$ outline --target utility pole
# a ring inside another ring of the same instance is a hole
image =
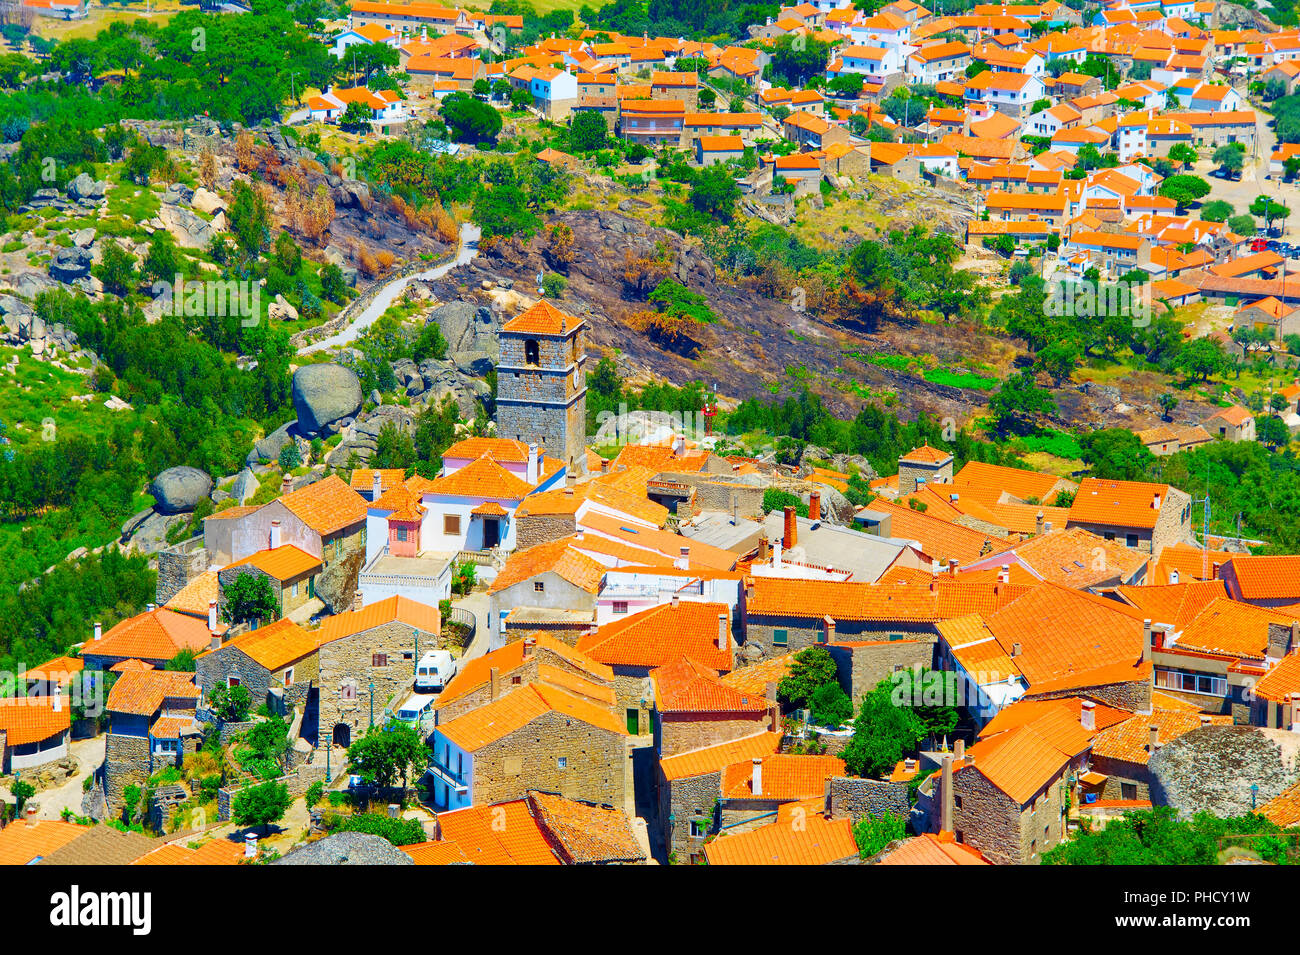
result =
[[[1208,555],[1210,531],[1209,524],[1211,513],[1211,505],[1208,490],[1208,473],[1207,473],[1206,496],[1202,498],[1191,501],[1191,505],[1201,504],[1203,508],[1203,553],[1202,580],[1209,580],[1209,568]]]

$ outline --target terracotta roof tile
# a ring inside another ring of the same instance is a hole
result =
[[[720,681],[726,686],[746,694],[764,698],[768,683],[778,684],[788,674],[794,655],[786,654],[742,667],[722,676]]]
[[[470,863],[482,865],[562,865],[526,799],[521,799],[492,806],[476,806],[437,815],[443,839],[455,844]],[[426,864],[431,864],[432,854],[416,846],[412,857],[424,856]],[[445,859],[446,851],[438,855]]]
[[[62,699],[60,709],[55,710],[53,697],[32,696],[0,699],[0,730],[5,732],[8,746],[18,746],[42,742],[70,730],[70,704]]]
[[[757,757],[765,758],[777,752],[783,735],[778,732],[766,732],[679,754],[660,760],[660,768],[666,780],[670,781],[712,773],[720,773],[728,766]]]
[[[1085,478],[1080,484],[1070,511],[1070,523],[1086,523],[1124,527],[1153,529],[1160,514],[1160,506],[1167,500],[1170,488],[1165,484]]]
[[[583,320],[570,315],[557,308],[545,301],[540,301],[503,325],[502,331],[514,333],[549,335],[565,335],[585,324]]]
[[[879,858],[878,865],[991,865],[978,850],[968,845],[956,842],[951,833],[925,833],[918,837],[905,840],[899,848]]]
[[[1282,613],[1221,597],[1214,600],[1177,635],[1175,646],[1183,649],[1257,659],[1261,659],[1266,655],[1269,642],[1269,624],[1289,627],[1295,618],[1294,614]]]
[[[251,567],[261,570],[273,578],[281,582],[290,581],[323,569],[322,560],[291,544],[284,544],[273,549],[261,550],[247,557],[228,565],[226,569],[237,567]],[[207,607],[205,604],[203,610],[206,616]]]
[[[743,759],[723,769],[722,798],[750,799],[797,800],[824,794],[826,777],[844,774],[844,762],[840,757],[785,754],[761,756],[761,780],[760,791],[755,793],[753,783],[754,768],[753,758]]]
[[[762,616],[781,616],[819,619],[828,613],[836,620],[868,620],[930,622],[977,612],[989,612],[1012,603],[1035,588],[1012,584],[966,583],[944,574],[937,577],[934,592],[925,581],[894,583],[867,583],[763,577],[752,578],[753,596],[746,600],[746,614]]]
[[[858,849],[852,831],[852,819],[827,820],[822,814],[813,812],[805,815],[802,826],[796,827],[784,821],[777,821],[746,832],[726,834],[705,845],[705,853],[710,865],[822,865],[857,857]]]
[[[514,439],[483,437],[471,437],[455,442],[443,452],[442,459],[474,460],[486,456],[500,463],[527,464],[529,448],[528,443]]]
[[[576,536],[570,536],[513,552],[489,588],[489,593],[494,594],[543,573],[554,573],[575,586],[592,594],[597,594],[606,569],[600,562],[578,550]]]
[[[525,664],[526,639],[520,639],[477,657],[462,660],[456,676],[446,685],[435,703],[435,708],[441,708],[490,682],[492,668],[497,668],[499,680],[506,678]],[[533,641],[534,651],[554,654],[590,677],[590,681],[597,683],[613,682],[613,670],[574,648],[542,632],[530,634]],[[510,686],[507,678],[504,686]]]
[[[1158,726],[1158,741],[1164,745],[1202,725],[1200,713],[1154,707],[1150,714],[1135,714],[1125,721],[1101,731],[1093,741],[1092,750],[1093,755],[1145,765],[1151,755],[1147,748],[1150,740],[1150,726]],[[1233,721],[1230,716],[1209,717],[1213,724],[1228,725]]]
[[[259,629],[248,632],[222,644],[221,651],[231,648],[238,649],[255,662],[268,670],[278,670],[317,651],[318,646],[317,639],[288,618],[283,618]],[[206,656],[216,651],[208,650],[199,656]]]
[[[25,681],[38,680],[46,682],[56,682],[63,687],[70,684],[75,674],[81,672],[84,668],[84,660],[80,657],[60,656],[28,670],[20,675],[20,679]]]
[[[363,522],[366,516],[367,501],[335,475],[329,477],[293,491],[279,498],[280,502],[306,525],[321,535],[329,535],[349,526]]]
[[[1176,631],[1181,631],[1207,607],[1220,598],[1226,598],[1227,593],[1222,580],[1192,581],[1184,583],[1118,587],[1116,592],[1126,602],[1138,609],[1155,623],[1171,624]]]
[[[474,752],[515,732],[547,713],[556,712],[617,735],[626,735],[626,731],[610,711],[565,691],[541,684],[531,684],[438,726],[438,732],[468,752]]]
[[[1026,804],[1064,769],[1077,754],[1060,748],[1040,735],[1031,724],[978,741],[967,752],[967,760],[954,768],[954,773],[978,771],[994,785],[1021,805]]]
[[[123,672],[118,678],[109,694],[106,708],[111,713],[120,713],[149,716],[158,711],[166,699],[197,699],[201,693],[193,681],[195,673],[151,670]]]
[[[1234,575],[1240,598],[1246,600],[1300,600],[1300,555],[1251,556],[1235,555],[1224,569]]]
[[[440,633],[440,614],[438,609],[400,595],[396,595],[355,610],[333,615],[324,619],[318,633],[318,646],[344,638],[396,621],[423,631],[436,634]]]
[[[207,647],[211,637],[207,627],[206,616],[203,620],[162,608],[158,608],[120,622],[96,641],[92,640],[84,645],[81,652],[83,657],[99,656],[142,659],[148,661],[168,661],[184,648],[198,651]]]
[[[673,713],[760,713],[766,711],[769,704],[763,696],[750,694],[725,685],[718,677],[717,671],[698,663],[685,655],[674,662],[654,669],[650,675],[654,682],[656,705],[660,712]]]
[[[485,455],[447,475],[412,484],[419,493],[476,498],[497,498],[515,501],[523,500],[534,487],[490,457]]]
[[[0,830],[0,865],[27,865],[48,855],[52,852],[90,832],[90,827],[67,822],[50,820],[17,821]]]
[[[201,616],[206,620],[210,602],[219,599],[219,587],[217,571],[205,571],[189,582],[169,600],[164,605],[166,609],[195,616]]]
[[[608,624],[580,638],[576,647],[600,662],[616,666],[658,667],[674,662],[683,654],[719,672],[733,669],[730,613],[727,604],[681,601],[677,605],[665,604],[645,610]],[[719,630],[725,627],[726,649],[719,649]]]
[[[625,813],[617,809],[600,807],[541,792],[530,792],[529,797],[535,816],[545,831],[549,833],[567,864],[640,863],[647,858],[638,842]]]

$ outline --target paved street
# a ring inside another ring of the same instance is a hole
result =
[[[105,750],[106,737],[102,735],[93,739],[74,741],[69,744],[69,752],[78,760],[78,773],[69,779],[61,786],[38,793],[35,799],[39,804],[38,819],[59,819],[64,808],[71,809],[75,814],[81,815],[84,780],[98,769],[103,762]]]

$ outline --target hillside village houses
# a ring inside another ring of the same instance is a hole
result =
[[[860,862],[852,823],[887,811],[909,821],[909,838],[882,854],[882,864],[1031,864],[1082,827],[1161,800],[1154,760],[1162,748],[1231,726],[1300,733],[1300,556],[1252,556],[1242,542],[1207,539],[1190,490],[1172,484],[1080,478],[959,460],[945,447],[910,448],[857,506],[844,495],[856,474],[717,454],[714,441],[684,434],[601,457],[587,431],[588,322],[545,301],[522,307],[501,326],[494,436],[457,439],[432,478],[364,466],[290,477],[272,501],[223,507],[204,518],[201,537],[162,553],[155,605],[108,628],[91,621],[76,652],[25,670],[26,697],[0,701],[0,773],[56,773],[82,735],[103,734],[106,755],[87,797],[98,819],[119,818],[131,793],[215,739],[226,742],[274,713],[292,727],[282,777],[298,797],[312,784],[348,789],[347,747],[398,718],[417,727],[429,750],[405,794],[423,806],[426,841],[400,848],[416,864],[803,863]],[[1293,77],[1300,35],[1223,29],[1211,1],[1106,3],[1089,22],[1061,3],[981,5],[955,16],[898,0],[868,16],[845,0],[789,5],[740,45],[580,32],[485,58],[497,28],[519,31],[523,19],[429,4],[356,3],[330,49],[344,62],[363,44],[393,46],[410,80],[405,90],[330,89],[307,101],[308,121],[336,122],[357,101],[381,136],[420,112],[420,99],[505,80],[555,123],[594,110],[625,140],[681,149],[698,165],[731,164],[750,194],[884,176],[970,193],[979,209],[962,236],[969,245],[1043,245],[1052,274],[1113,279],[1138,271],[1168,300],[1229,303],[1233,322],[1283,347],[1300,305],[1280,255],[1159,193],[1186,151],[1238,144],[1251,156],[1260,133],[1246,78]],[[843,755],[853,725],[819,726],[780,689],[797,661],[824,653],[854,713],[880,683],[937,671],[955,695],[961,719],[951,737],[929,740],[876,779],[854,775]],[[1195,423],[1156,423],[1137,434],[1152,453],[1256,437],[1254,412],[1230,405]],[[75,848],[97,831],[49,818],[0,828],[0,859],[30,861]],[[771,44],[792,33],[830,44],[821,90],[793,90],[770,82]],[[71,686],[88,674],[112,681],[102,721],[83,719],[71,704]],[[228,620],[233,593],[251,580],[270,589],[274,619]],[[237,861],[220,848],[131,843],[132,861],[163,850],[170,861]],[[416,666],[433,650],[455,661],[434,692],[416,688]],[[227,724],[216,710],[237,687],[252,699],[248,720]],[[898,89],[923,87],[933,105],[897,115]],[[741,92],[742,107],[700,95],[719,77]],[[764,508],[765,490],[784,490],[799,501]],[[452,585],[467,564],[478,582],[470,595]],[[507,840],[491,824],[498,815],[520,823]],[[194,658],[194,672],[167,669],[178,656]],[[238,784],[217,801],[225,822]],[[1294,416],[1300,384],[1281,392]]]

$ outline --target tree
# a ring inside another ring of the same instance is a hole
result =
[[[878,778],[890,773],[904,756],[914,751],[926,734],[925,728],[913,709],[895,705],[892,698],[894,685],[891,680],[885,679],[863,698],[850,741],[841,754],[850,773],[858,776]]]
[[[1212,339],[1203,337],[1195,339],[1182,348],[1175,360],[1176,367],[1192,378],[1207,381],[1211,376],[1221,373],[1226,366],[1226,358],[1222,349],[1218,342]]]
[[[173,283],[180,270],[174,242],[170,233],[165,229],[158,229],[152,235],[141,267],[147,279],[156,282]]]
[[[1183,210],[1210,192],[1210,185],[1202,178],[1192,175],[1175,175],[1164,180],[1159,187],[1159,194],[1175,201],[1179,209]]]
[[[892,699],[896,705],[909,706],[923,726],[926,736],[936,740],[953,732],[959,719],[958,711],[951,705],[957,698],[958,691],[955,674],[950,671],[934,671],[927,668],[899,671],[893,678]]]
[[[700,173],[691,187],[689,196],[692,206],[697,210],[723,222],[729,222],[733,217],[736,203],[740,195],[740,191],[731,174],[723,165],[715,164]]]
[[[241,684],[228,686],[218,683],[209,695],[210,707],[221,722],[237,723],[246,722],[251,711],[252,703],[250,692]]]
[[[1056,412],[1056,403],[1050,392],[1038,386],[1030,372],[1022,371],[1004,381],[989,402],[989,409],[994,415],[996,429],[1005,434],[1011,431],[1025,431],[1032,427],[1034,418],[1039,415],[1048,415]]]
[[[807,708],[814,694],[822,687],[833,683],[838,687],[837,665],[827,649],[820,646],[810,646],[798,652],[792,659],[787,674],[778,685],[778,700],[792,708]]]
[[[1250,204],[1249,211],[1253,216],[1265,218],[1265,228],[1271,228],[1271,223],[1275,220],[1284,219],[1290,215],[1290,209],[1273,198],[1261,194]]]
[[[1179,404],[1179,399],[1170,392],[1166,391],[1161,393],[1158,398],[1158,403],[1161,409],[1163,419],[1167,421],[1171,420],[1172,413]]]
[[[360,130],[369,126],[372,115],[372,110],[360,101],[355,100],[348,103],[344,111],[340,116],[338,122],[341,128],[349,130]]]
[[[853,716],[852,701],[839,684],[836,682],[823,684],[812,695],[809,702],[812,721],[820,726],[835,727],[841,726]]]
[[[238,826],[261,826],[264,833],[269,833],[270,824],[281,820],[292,802],[286,784],[274,782],[266,782],[259,785],[248,787],[236,793],[232,809],[232,817]]]
[[[1288,406],[1288,400],[1279,392],[1274,392],[1269,398],[1269,409],[1276,413],[1282,413]]]
[[[135,269],[135,259],[120,243],[114,240],[104,242],[100,264],[93,267],[92,272],[100,281],[106,291],[119,296],[127,296],[139,281]]]
[[[1229,229],[1234,233],[1241,236],[1245,236],[1254,234],[1256,227],[1255,219],[1251,215],[1243,214],[1231,216],[1226,223]]]
[[[1285,422],[1280,418],[1274,415],[1269,415],[1257,419],[1257,440],[1274,448],[1284,447],[1290,443],[1290,432]]]
[[[1198,154],[1195,148],[1189,144],[1185,143],[1176,143],[1168,150],[1168,158],[1176,162],[1180,162],[1188,164],[1192,164],[1196,162],[1198,158]]]
[[[1233,216],[1235,210],[1231,204],[1223,200],[1213,200],[1203,204],[1200,210],[1200,217],[1205,221],[1221,223],[1225,222]]]
[[[227,622],[233,624],[257,620],[265,622],[279,618],[279,607],[269,580],[265,575],[242,571],[235,578],[225,589],[226,602],[223,615]]]
[[[859,851],[859,858],[865,861],[877,855],[893,842],[905,838],[907,822],[904,818],[892,813],[885,813],[878,817],[865,815],[853,825],[852,832]]]
[[[582,152],[599,150],[605,147],[608,129],[606,119],[601,113],[594,111],[581,111],[574,115],[570,127],[570,143],[573,150]]]
[[[415,727],[394,720],[381,727],[372,727],[363,738],[353,743],[348,749],[348,758],[351,771],[361,776],[364,782],[379,789],[389,789],[399,777],[405,789],[412,767],[424,765],[428,754],[424,739]]]
[[[16,805],[15,810],[17,818],[21,818],[26,803],[31,797],[35,795],[36,791],[33,785],[21,779],[16,779],[10,786],[10,790],[16,801]]]
[[[164,670],[178,672],[196,672],[195,653],[193,649],[187,647],[181,650],[166,663]]]
[[[1112,428],[1089,432],[1078,436],[1083,460],[1089,464],[1093,476],[1109,480],[1147,481],[1156,459],[1134,433],[1126,429]]]
[[[1291,156],[1283,161],[1284,180],[1288,182],[1293,182],[1300,173],[1300,156]]]
[[[441,109],[441,117],[457,141],[475,144],[494,143],[502,127],[502,117],[495,108],[464,93],[454,93],[445,97]]]
[[[533,98],[529,90],[521,88],[514,88],[509,95],[509,101],[511,106],[516,109],[524,109],[533,104]]]
[[[1211,160],[1230,176],[1239,175],[1244,165],[1244,160],[1242,151],[1231,144],[1227,144],[1216,149]]]

